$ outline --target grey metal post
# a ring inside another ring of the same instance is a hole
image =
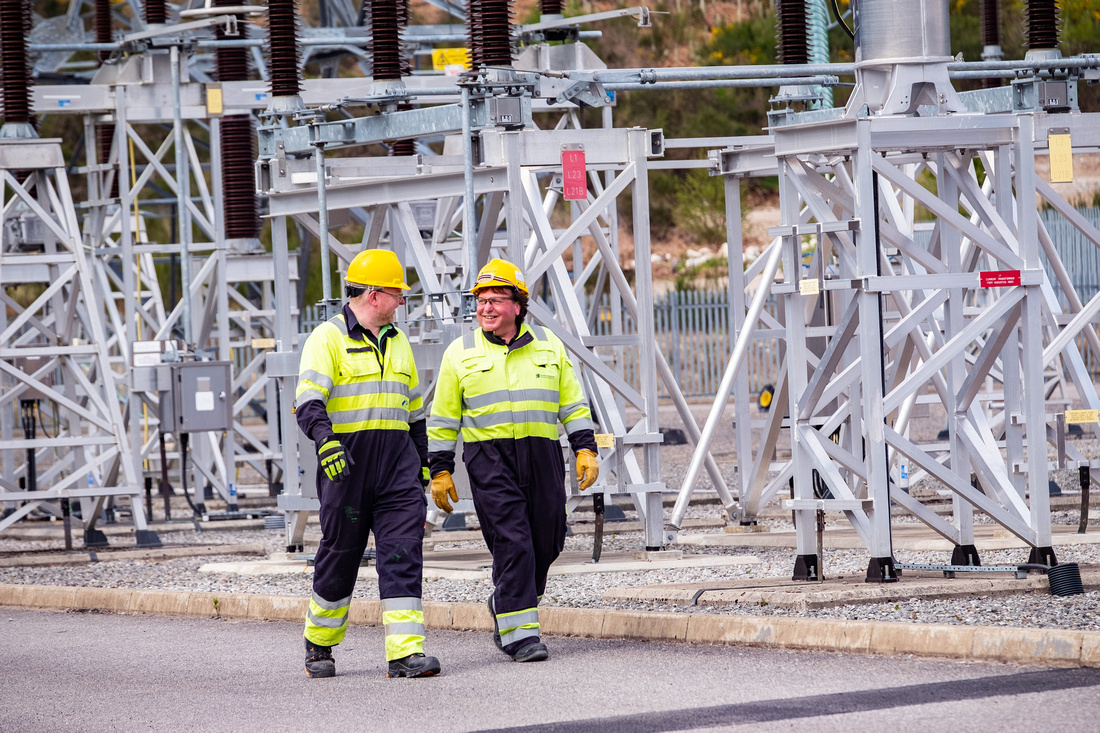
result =
[[[728,273],[729,277],[729,321],[730,337],[739,339],[743,330],[755,331],[756,322],[746,322],[745,311],[747,285],[743,266],[742,217],[740,197],[740,179],[732,176],[725,176],[725,193]],[[740,519],[743,523],[752,519],[744,514],[744,500],[748,493],[750,471],[742,469],[742,465],[751,466],[752,460],[751,398],[748,369],[738,368],[733,387],[736,453],[738,463],[737,474],[738,498]],[[767,290],[766,282],[761,281],[760,290]],[[720,391],[719,397],[726,397]]]
[[[862,413],[865,435],[865,465],[868,496],[874,503],[868,517],[870,521],[869,547],[872,565],[876,560],[893,562],[890,515],[889,479],[884,432],[883,344],[880,329],[874,326],[882,323],[882,311],[879,293],[861,290],[857,295],[861,328],[858,329],[861,355]],[[853,163],[856,209],[862,226],[856,236],[856,266],[861,277],[877,276],[879,262],[878,221],[871,156],[875,154],[871,147],[871,120],[865,119],[857,122],[857,136],[858,144]]]
[[[951,452],[950,459],[952,469],[960,476],[967,477],[971,470],[968,446],[959,436],[957,392],[965,379],[969,368],[964,354],[960,353],[951,363],[946,375],[948,426]],[[949,273],[964,272],[961,235],[955,228],[944,225],[939,228],[940,256],[947,264]],[[951,288],[944,309],[944,343],[948,341],[965,327],[964,307],[966,303],[963,288]],[[954,522],[959,531],[960,545],[974,545],[973,506],[957,494],[952,494],[952,506]],[[959,196],[957,187],[943,166],[950,165],[943,153],[936,154],[938,196],[953,208],[957,208]]]
[[[133,229],[137,224],[133,217],[133,193],[130,188],[130,169],[133,163],[129,156],[126,87],[120,84],[115,90],[117,108],[114,128],[118,159],[117,179],[121,214],[119,221],[119,243],[123,259],[124,307],[127,343],[123,353],[132,353],[133,344],[137,339],[138,314],[134,304],[140,302],[140,270],[136,273],[128,266],[133,259]],[[139,477],[143,476],[141,455],[142,445],[140,425],[140,412],[137,408],[139,400],[134,399],[132,387],[128,390],[129,404],[129,426],[131,433],[129,440],[135,473]],[[96,149],[94,135],[88,142],[89,150]],[[101,192],[102,199],[108,196],[108,192]],[[126,368],[128,373],[132,365],[127,363]]]
[[[630,131],[629,140],[631,161],[635,168],[632,202],[636,269],[636,287],[638,299],[639,364],[649,365],[654,364],[655,337],[652,289],[651,249],[649,222],[649,200],[647,154],[649,145],[649,130],[636,128]],[[645,548],[658,549],[663,545],[663,511],[661,493],[652,491],[645,494]],[[643,368],[641,372],[641,393],[646,403],[645,426],[646,435],[659,435],[657,374],[655,369]],[[644,474],[647,485],[661,481],[659,443],[647,443],[644,449],[645,461]]]
[[[745,320],[746,325],[739,334],[728,362],[718,389],[718,395],[728,395],[741,368],[750,346],[754,330],[770,290],[766,285],[773,279],[778,269],[783,248],[774,247],[761,275],[761,285],[754,297]],[[725,406],[725,399],[717,399],[712,407],[701,433],[686,474],[669,523],[679,527],[693,491],[697,479]]]
[[[1023,372],[1024,380],[1024,418],[1027,443],[1027,471],[1032,525],[1036,531],[1037,548],[1051,548],[1052,540],[1046,447],[1046,430],[1043,385],[1043,334],[1041,316],[1041,293],[1038,285],[1025,286],[1024,311],[1021,318]],[[1016,142],[1016,194],[1020,253],[1027,271],[1044,269],[1039,255],[1037,214],[1035,204],[1036,175],[1034,167],[1034,121],[1031,115],[1018,115],[1018,136]]]
[[[474,284],[478,269],[477,254],[475,195],[473,176],[472,126],[470,109],[471,99],[469,87],[464,85],[461,89],[461,110],[464,183],[463,220],[463,288],[468,291]]]
[[[327,319],[336,314],[328,312],[329,302],[332,298],[331,272],[328,221],[326,171],[324,144],[317,142],[315,146],[314,158],[315,162],[317,181],[318,213],[318,237],[320,248],[322,279],[322,299],[324,306],[323,318]]]
[[[184,338],[189,348],[197,346],[193,343],[192,322],[191,273],[191,239],[189,207],[188,165],[187,154],[184,146],[180,80],[181,68],[179,47],[174,45],[170,49],[170,64],[172,80],[173,102],[173,131],[177,193],[177,224],[181,263],[181,287],[183,302],[183,311],[181,317],[183,321]]]
[[[504,134],[504,143],[506,147],[507,171],[509,186],[507,194],[507,256],[510,262],[522,262],[524,258],[523,248],[526,232],[523,215],[523,200],[522,161],[520,132],[516,131]]]

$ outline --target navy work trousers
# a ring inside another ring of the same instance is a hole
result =
[[[396,431],[366,431],[366,434],[340,435],[341,440],[353,458],[352,475],[339,482],[331,482],[318,469],[318,489],[322,538],[315,559],[313,590],[325,600],[336,601],[351,596],[370,531],[374,530],[380,598],[422,597],[423,542],[426,501],[420,477],[420,460],[407,433]],[[370,433],[398,433],[380,440]]]
[[[543,438],[529,438],[481,441],[463,444],[463,457],[470,479],[474,503],[484,538],[493,557],[493,575],[495,612],[501,614],[536,608],[540,597],[544,593],[549,568],[563,550],[566,528],[564,460],[559,442]]]

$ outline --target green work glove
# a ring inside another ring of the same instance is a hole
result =
[[[458,498],[456,488],[450,473],[446,471],[442,471],[434,476],[431,481],[431,491],[433,500],[437,507],[447,513],[451,513],[453,509],[451,504],[448,500],[448,495],[451,501],[457,502]]]
[[[597,457],[595,453],[588,449],[582,449],[576,453],[576,476],[579,490],[583,491],[590,487],[597,479],[599,474],[599,466]]]
[[[351,475],[350,469],[351,459],[338,439],[334,436],[329,436],[321,442],[318,454],[321,466],[325,474],[330,481],[338,482]]]

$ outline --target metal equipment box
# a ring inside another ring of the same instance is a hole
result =
[[[161,419],[166,431],[174,434],[207,431],[228,431],[231,426],[232,403],[230,399],[231,361],[203,361],[199,362],[181,362],[169,365],[171,370],[171,399],[165,399],[170,393],[161,392]]]

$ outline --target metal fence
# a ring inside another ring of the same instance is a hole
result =
[[[1063,265],[1081,302],[1086,303],[1100,292],[1100,246],[1085,236],[1056,210],[1048,209],[1040,212],[1040,218],[1047,230]],[[1076,337],[1076,343],[1082,354],[1087,368],[1094,375],[1100,374],[1100,357],[1089,348],[1083,335]],[[1041,256],[1055,294],[1064,311],[1070,311],[1069,301],[1044,252]],[[1077,210],[1094,227],[1100,229],[1100,208],[1090,207]]]
[[[655,335],[658,346],[668,362],[676,382],[685,397],[713,397],[717,392],[736,337],[730,330],[728,290],[670,292],[656,298],[654,305]],[[774,383],[779,366],[779,351],[776,339],[753,339],[746,362],[752,391],[759,391],[765,384]],[[640,383],[637,349],[620,347],[598,347],[597,352],[612,366],[621,364],[625,381],[637,387]],[[598,335],[610,335],[612,322],[609,302],[606,295],[601,302],[594,332]],[[622,330],[627,334],[636,333],[636,323],[624,313]],[[774,316],[777,306],[775,300],[769,300],[764,308]],[[660,396],[668,396],[667,384],[660,385]]]

